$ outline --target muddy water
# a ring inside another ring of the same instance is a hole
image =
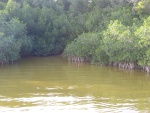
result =
[[[97,66],[86,63],[84,64],[68,63],[67,60],[59,56],[58,57],[34,57],[24,58],[17,62],[11,65],[6,65],[0,66],[0,113],[21,113],[19,112],[31,113],[38,112],[43,113],[48,112],[57,113],[59,112],[64,113],[68,112],[81,113],[109,113],[107,112],[116,113],[130,113],[128,112],[137,113],[142,112],[150,113],[150,78],[146,73],[139,70],[123,70],[115,68]]]

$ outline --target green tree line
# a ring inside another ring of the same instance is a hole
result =
[[[1,0],[0,3],[0,63],[5,63],[12,62],[24,56],[30,55],[39,56],[43,56],[59,54],[63,53],[64,56],[68,57],[69,60],[78,61],[78,62],[89,61],[93,63],[103,64],[110,65],[116,65],[120,67],[129,68],[134,68],[138,66],[143,67],[145,70],[150,71],[150,63],[149,36],[150,16],[149,18],[150,6],[150,0]]]
[[[127,1],[123,0],[119,2],[119,0],[114,1],[108,0],[106,4],[104,2],[100,1],[97,2],[97,5],[94,6],[95,9],[88,13],[87,14],[89,18],[87,19],[85,24],[87,29],[88,29],[86,34],[84,33],[80,35],[76,39],[66,46],[63,55],[68,57],[68,60],[72,59],[70,60],[77,62],[81,62],[81,58],[92,63],[94,63],[102,65],[110,65],[117,66],[123,68],[131,69],[138,68],[142,68],[148,72],[150,72],[150,39],[149,41],[150,36],[149,31],[150,33],[150,18],[149,14],[150,8],[150,2],[149,0]],[[98,5],[98,3],[102,3],[101,2],[105,4],[101,5],[103,4]],[[91,17],[89,16],[92,15]],[[80,60],[75,60],[78,59]]]
[[[87,2],[86,0],[80,1],[74,1],[60,0],[58,1],[52,0],[2,0],[0,2],[0,39],[1,37],[0,46],[0,61],[1,63],[5,63],[12,62],[23,56],[29,55],[42,56],[50,55],[61,54],[68,43],[74,39],[80,34],[84,31],[83,23],[84,19],[83,14],[87,11],[79,5],[81,1],[83,6],[87,7]]]

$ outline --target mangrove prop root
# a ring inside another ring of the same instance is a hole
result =
[[[79,63],[82,62],[80,63],[85,62],[85,58],[81,57],[77,57],[71,56],[69,58],[68,56],[68,61],[73,62],[77,62]]]
[[[109,62],[108,65],[111,66],[122,68],[127,69],[136,69],[140,67],[136,62]],[[83,57],[81,57],[69,56],[68,59],[69,62],[73,62],[82,63],[87,61],[88,60]],[[150,73],[150,66],[142,66],[142,69],[148,73]]]
[[[150,73],[150,66],[143,66],[143,69],[148,73]]]

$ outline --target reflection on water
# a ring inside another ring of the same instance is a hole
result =
[[[81,112],[91,113],[108,112],[121,113],[123,112],[128,113],[132,112],[136,112],[140,111],[135,107],[135,104],[137,104],[138,100],[136,100],[128,99],[123,101],[120,99],[114,99],[115,103],[111,103],[112,100],[109,98],[100,97],[98,98],[91,96],[78,97],[73,95],[63,96],[61,95],[63,94],[55,93],[48,93],[47,95],[43,94],[30,94],[33,96],[26,98],[28,97],[16,98],[7,98],[3,97],[3,99],[0,99],[0,100],[4,105],[4,103],[9,102],[9,104],[7,105],[14,104],[15,102],[16,106],[10,106],[0,107],[0,111],[3,112],[25,112],[30,113],[35,111],[42,112],[57,112],[61,111],[62,112],[66,112],[70,111],[72,112],[76,112],[83,113]],[[150,110],[148,109],[147,109],[148,112]],[[146,113],[146,109],[144,110]]]
[[[150,79],[146,77],[145,73],[141,71],[137,70],[121,70],[116,68],[104,67],[96,66],[88,64],[79,64],[69,63],[64,59],[60,57],[35,58],[31,57],[32,58],[26,58],[17,63],[10,65],[5,65],[0,67],[0,112],[13,113],[18,113],[22,112],[29,113],[38,112],[42,113],[49,112],[56,113],[60,112],[87,113],[105,113],[109,112],[114,113],[136,113],[143,112],[147,113],[150,112]]]
[[[51,93],[46,95],[42,94],[32,94],[33,96],[28,98],[24,97],[20,98],[10,98],[0,99],[1,102],[4,102],[19,103],[17,104],[21,103],[24,105],[18,106],[13,106],[13,108],[7,107],[1,107],[0,111],[7,112],[35,112],[33,111],[44,112],[48,111],[55,112],[61,111],[65,112],[69,111],[74,112],[80,112],[78,113],[84,112],[89,113],[110,112],[117,112],[115,113],[122,112],[134,112],[138,110],[134,107],[134,100],[128,100],[128,103],[117,103],[118,104],[109,103],[110,99],[108,98],[100,97],[102,98],[96,98],[92,96],[77,97],[72,95],[64,96],[60,96],[63,94]],[[119,102],[119,100],[117,101]]]

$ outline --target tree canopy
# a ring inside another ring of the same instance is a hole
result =
[[[149,33],[150,20],[149,13],[150,0],[1,0],[0,4],[0,63],[12,62],[23,56],[29,55],[42,56],[52,55],[64,53],[62,54],[69,57],[69,56],[83,58],[89,61],[94,62],[98,62],[104,64],[116,63],[121,64],[125,63],[129,65],[131,61],[141,66],[150,66]]]

